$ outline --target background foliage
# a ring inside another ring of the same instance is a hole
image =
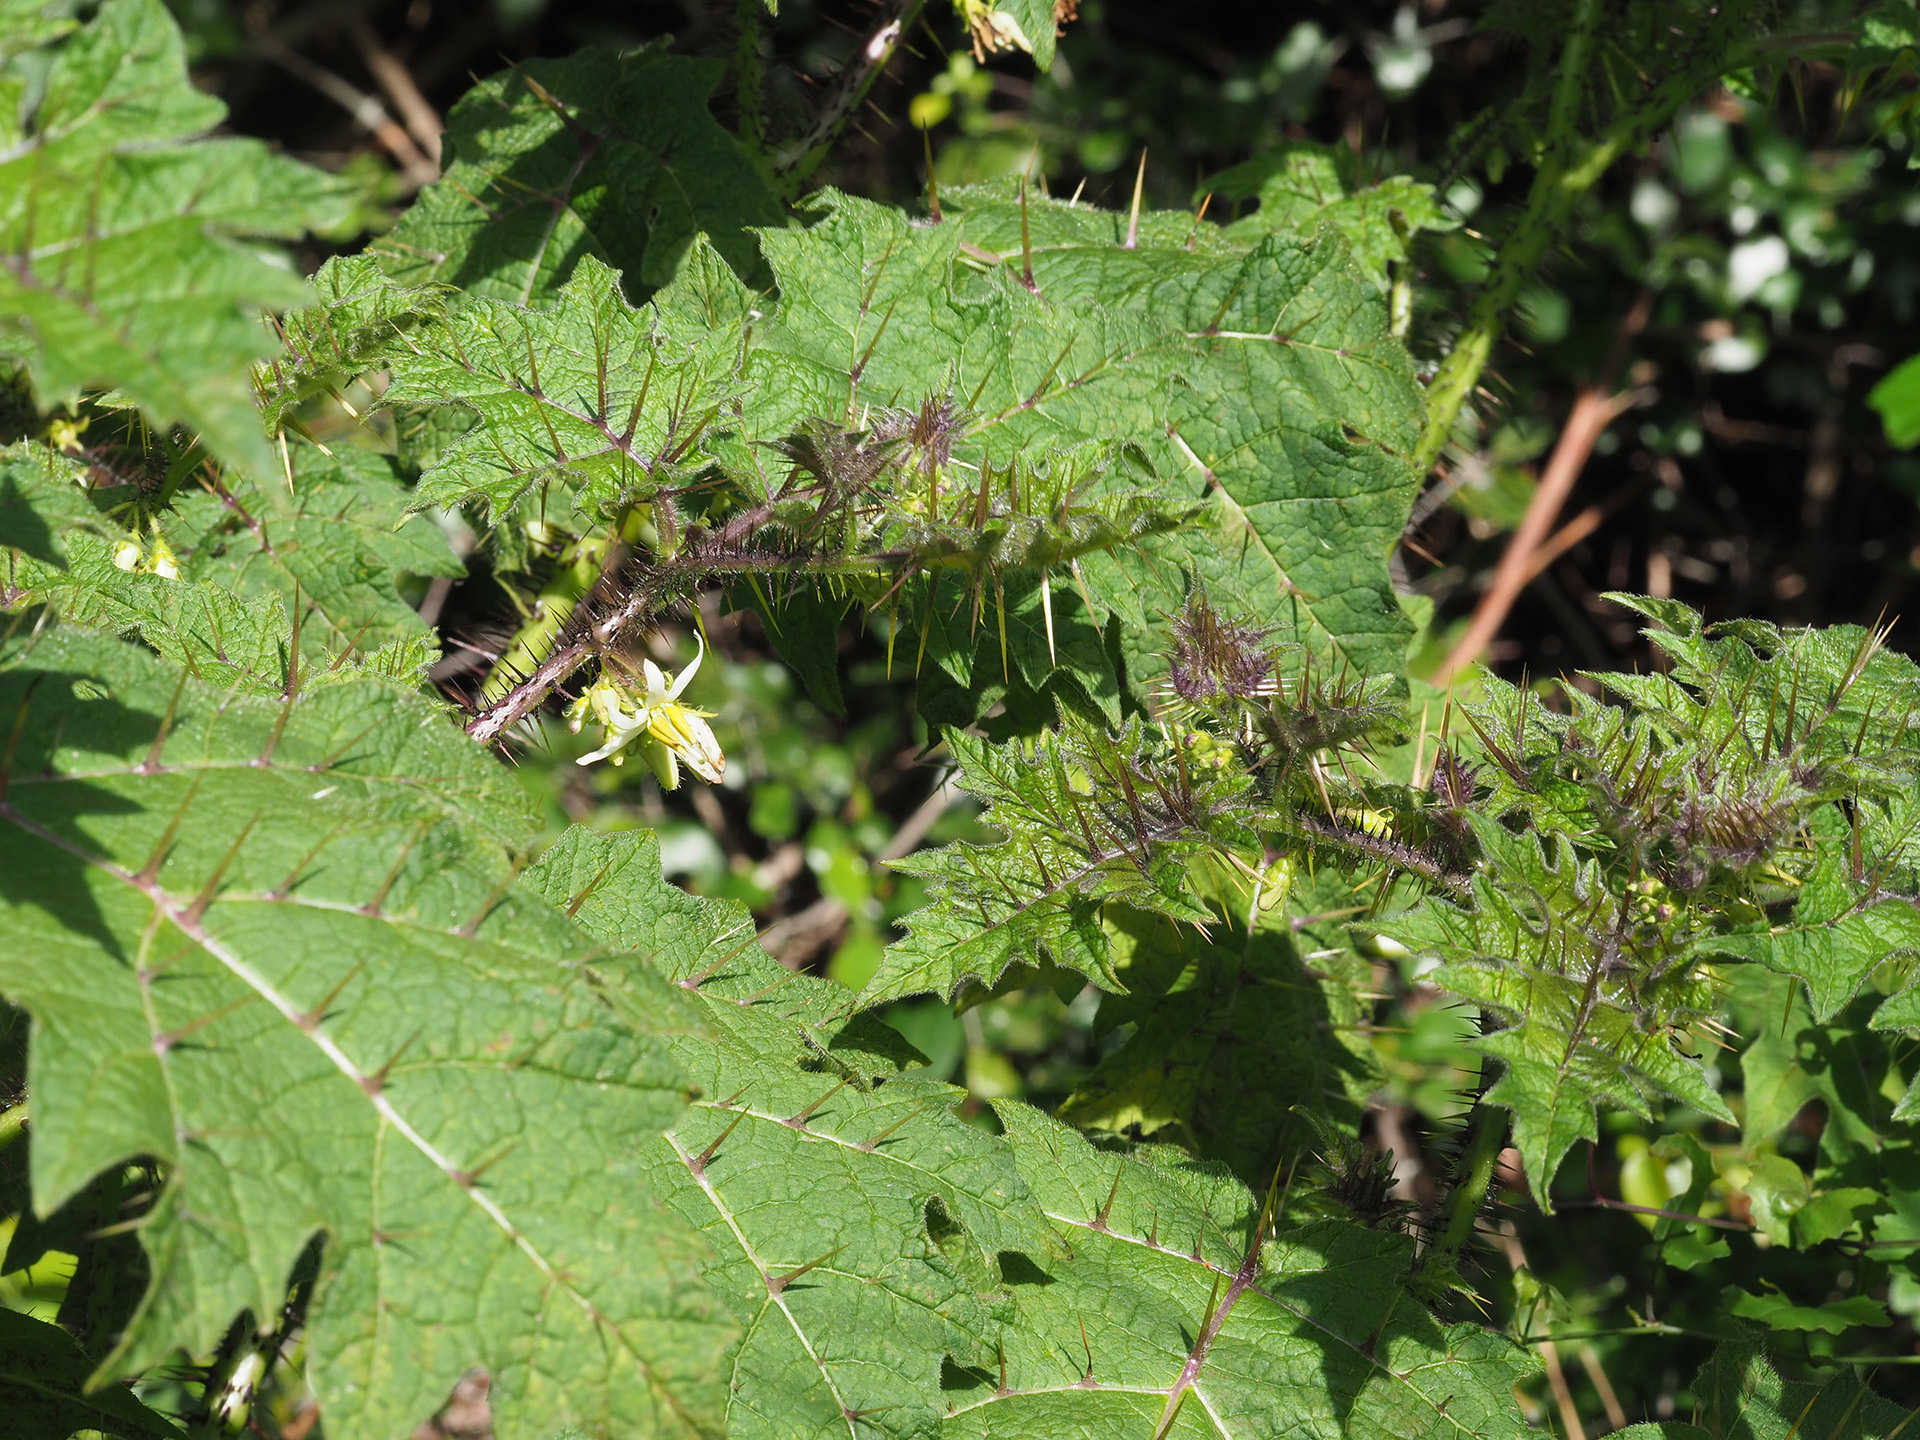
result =
[[[1916,16],[1911,4],[1168,6],[988,6],[192,3],[0,4],[0,347],[10,367],[0,457],[0,821],[0,1100],[0,1391],[29,1433],[510,1434],[1438,1434],[1889,1435],[1908,1418],[1916,1341],[1914,694],[1906,595],[1920,569],[1920,371],[1913,367]],[[695,657],[726,778],[664,791],[642,765],[591,767],[547,691]],[[1433,688],[1586,395],[1606,414],[1478,676]],[[449,704],[511,755],[505,768],[454,730]]]

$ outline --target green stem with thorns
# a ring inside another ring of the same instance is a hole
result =
[[[1466,1149],[1461,1156],[1455,1184],[1449,1196],[1444,1219],[1439,1231],[1421,1259],[1422,1268],[1443,1273],[1455,1270],[1483,1209],[1508,1132],[1508,1111],[1481,1100],[1475,1104],[1472,1131]]]
[[[1552,245],[1564,234],[1577,204],[1619,158],[1641,146],[1707,84],[1737,64],[1735,14],[1745,15],[1745,6],[1725,5],[1692,59],[1654,87],[1591,140],[1580,134],[1580,108],[1603,7],[1598,0],[1579,0],[1560,61],[1547,132],[1525,208],[1503,243],[1489,276],[1472,303],[1464,328],[1427,387],[1425,423],[1413,456],[1423,474],[1438,461],[1505,328],[1506,318]]]

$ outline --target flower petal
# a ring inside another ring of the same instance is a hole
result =
[[[696,644],[696,658],[686,666],[667,692],[667,699],[676,701],[697,672],[704,657],[704,646],[699,632],[696,628],[695,634]]]

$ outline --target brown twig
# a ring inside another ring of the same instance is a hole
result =
[[[438,171],[441,161],[441,143],[444,126],[441,116],[425,98],[405,64],[384,47],[363,18],[355,17],[348,26],[369,72],[385,91],[421,152]]]
[[[1570,1392],[1556,1346],[1551,1336],[1550,1325],[1542,1316],[1541,1337],[1534,1342],[1546,1372],[1550,1389],[1568,1440],[1586,1440],[1585,1431]],[[1492,1231],[1492,1237],[1504,1249],[1512,1270],[1530,1269],[1524,1249],[1511,1222],[1504,1222]]]
[[[1530,577],[1531,557],[1542,546],[1597,440],[1630,399],[1614,395],[1614,382],[1632,339],[1644,328],[1651,308],[1651,291],[1643,291],[1621,323],[1611,352],[1596,381],[1579,393],[1522,521],[1502,555],[1491,586],[1482,597],[1465,632],[1434,676],[1434,684],[1445,686],[1481,657],[1497,634]]]
[[[774,922],[759,937],[764,949],[791,968],[801,968],[813,955],[837,938],[850,917],[843,901],[827,895],[794,914]],[[948,776],[902,824],[891,841],[876,858],[881,864],[902,858],[917,849],[931,827],[961,795]]]
[[[365,93],[340,76],[315,63],[272,36],[263,36],[254,43],[257,52],[321,93],[350,114],[399,163],[409,183],[419,189],[439,178],[439,166],[425,155],[410,134],[390,116],[378,98]]]
[[[1608,519],[1644,488],[1644,482],[1626,485],[1603,503],[1586,507],[1549,537],[1532,556],[1528,564],[1523,585],[1529,584],[1571,548],[1589,537]]]

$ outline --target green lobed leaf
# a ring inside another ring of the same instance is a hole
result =
[[[1852,1000],[1868,977],[1890,956],[1920,953],[1920,912],[1905,898],[1863,901],[1860,885],[1850,877],[1844,837],[1830,834],[1817,843],[1819,855],[1786,923],[1764,931],[1748,930],[1703,941],[1702,953],[1737,957],[1802,980],[1816,1020],[1828,1021]]]
[[[1151,1435],[1226,1437],[1301,1433],[1362,1439],[1517,1436],[1528,1433],[1513,1404],[1512,1386],[1536,1371],[1536,1361],[1485,1329],[1440,1324],[1399,1287],[1412,1250],[1406,1238],[1336,1221],[1280,1229],[1248,1253],[1260,1227],[1257,1198],[1237,1182],[1172,1150],[1147,1148],[1129,1156],[1098,1150],[1077,1132],[1025,1106],[1009,1102],[996,1106],[1025,1180],[1070,1247],[1070,1259],[1021,1273],[1012,1288],[1024,1321],[999,1365],[955,1375],[945,1436],[1045,1440],[1068,1434],[1114,1440]]]
[[[468,296],[535,305],[556,299],[582,259],[590,256],[620,273],[636,300],[671,282],[701,233],[741,277],[756,267],[755,243],[747,227],[780,224],[782,209],[739,145],[711,116],[707,102],[724,69],[720,61],[668,54],[662,45],[622,53],[590,48],[568,58],[534,60],[481,81],[449,112],[444,146],[445,177],[425,189],[393,230],[370,247],[394,277],[408,286],[441,281]]]
[[[896,861],[896,868],[932,881],[933,903],[907,917],[908,935],[890,947],[861,997],[864,1005],[928,990],[950,998],[971,980],[990,987],[1015,963],[1071,969],[1109,990],[1123,990],[1100,915],[1110,901],[1189,923],[1210,921],[1215,912],[1191,891],[1188,862],[1221,846],[1248,848],[1238,818],[1247,781],[1197,760],[1187,767],[1157,749],[1136,717],[1114,739],[1101,726],[1070,719],[1060,731],[999,745],[950,730],[945,739],[958,765],[958,786],[986,802],[985,823],[1001,830],[1006,838],[993,846],[961,842]]]
[[[87,1384],[94,1365],[73,1338],[58,1326],[0,1307],[0,1405],[5,1405],[9,1434],[17,1440],[66,1440],[76,1432],[98,1433],[126,1440],[158,1440],[185,1435],[174,1423],[141,1403],[128,1388],[112,1383],[90,1390]]]
[[[263,418],[269,433],[280,434],[287,412],[316,395],[325,394],[385,361],[399,346],[402,334],[428,321],[443,319],[452,297],[446,287],[429,283],[412,289],[395,283],[373,256],[330,256],[313,276],[311,303],[286,315],[279,326],[284,350],[255,370]]]
[[[707,1098],[642,1157],[651,1187],[708,1237],[715,1257],[704,1274],[742,1336],[729,1358],[728,1434],[736,1438],[845,1433],[849,1427],[886,1435],[927,1435],[943,1409],[942,1356],[970,1365],[990,1363],[1015,1316],[997,1267],[1000,1252],[1031,1254],[1044,1264],[1060,1250],[1001,1141],[952,1113],[963,1091],[897,1072],[919,1056],[871,1016],[851,1016],[850,993],[830,982],[786,971],[760,951],[744,908],[678,895],[659,878],[659,842],[651,832],[602,837],[575,830],[543,858],[531,879],[557,904],[587,876],[577,915],[609,945],[636,945],[701,1008],[709,1027],[674,1049]],[[664,898],[638,926],[618,892],[635,888],[634,876]]]
[[[1323,223],[1342,235],[1360,266],[1377,281],[1386,280],[1390,266],[1408,259],[1408,242],[1419,231],[1457,228],[1437,203],[1433,186],[1402,176],[1384,177],[1369,185],[1361,183],[1359,155],[1345,145],[1324,146],[1310,141],[1291,141],[1206,180],[1200,187],[1220,203],[1257,199],[1258,209],[1225,227],[1227,236],[1251,240],[1270,233],[1309,235]]]
[[[927,399],[950,398],[963,419],[951,442],[954,455],[969,468],[986,459],[1003,466],[1019,454],[1038,464],[1051,450],[1150,434],[1164,425],[1173,337],[1162,327],[1094,301],[1064,304],[1030,293],[998,267],[985,274],[963,269],[960,226],[918,227],[896,210],[827,190],[809,199],[818,217],[806,230],[767,231],[761,238],[783,298],[751,361],[755,387],[743,420],[752,435],[774,439],[818,418],[859,426],[878,407],[916,408]]]
[[[1410,359],[1388,332],[1384,302],[1337,237],[1268,236],[1250,249],[1184,242],[1205,230],[1184,216],[1142,225],[1136,248],[1125,247],[1116,221],[1060,202],[1028,201],[1031,266],[1041,296],[1069,308],[1093,304],[1146,317],[1185,340],[1176,359],[1179,375],[1163,436],[1136,425],[1126,437],[1151,448],[1164,471],[1210,508],[1205,522],[1130,552],[1088,567],[1090,580],[1138,636],[1181,606],[1191,579],[1203,583],[1223,613],[1270,625],[1360,675],[1399,674],[1411,629],[1394,597],[1386,567],[1420,481],[1408,458],[1423,413]],[[953,199],[967,243],[990,254],[1004,272],[1024,263],[1020,208],[978,193]],[[1137,683],[1163,674],[1165,659],[1136,638],[1126,654]]]
[[[180,32],[161,0],[107,0],[89,23],[54,44],[25,125],[0,148],[0,254],[0,351],[24,361],[42,405],[70,402],[86,387],[116,387],[162,425],[184,424],[229,462],[266,474],[272,466],[247,381],[251,362],[272,350],[257,313],[300,303],[304,287],[286,267],[248,241],[348,232],[360,223],[357,184],[273,154],[257,140],[203,138],[225,115],[221,104],[190,85]]]
[[[255,482],[240,472],[200,470],[198,486],[160,504],[161,478],[141,472],[123,478],[108,467],[119,456],[106,451],[83,462],[25,442],[0,452],[0,602],[12,609],[49,601],[66,617],[93,626],[137,631],[156,649],[205,677],[259,691],[281,690],[288,681],[287,615],[299,604],[302,646],[320,683],[336,677],[345,663],[411,679],[431,657],[431,633],[397,589],[403,576],[464,573],[442,534],[424,519],[397,530],[409,496],[388,461],[365,452],[345,450],[333,458],[302,445],[293,494],[275,480]],[[150,567],[157,535],[163,538],[178,565],[176,577],[123,570],[128,546]]]
[[[1551,1213],[1550,1187],[1561,1160],[1577,1139],[1597,1139],[1596,1108],[1619,1107],[1651,1120],[1653,1100],[1668,1095],[1726,1122],[1733,1118],[1696,1059],[1678,1047],[1685,1023],[1712,1011],[1711,990],[1683,961],[1638,982],[1634,896],[1615,898],[1598,866],[1562,852],[1550,861],[1537,834],[1511,835],[1498,821],[1476,812],[1469,816],[1485,859],[1474,875],[1471,905],[1435,896],[1379,926],[1381,933],[1445,963],[1428,978],[1439,988],[1484,1007],[1502,1026],[1473,1044],[1501,1064],[1503,1072],[1482,1100],[1513,1112],[1513,1136],[1537,1203]],[[1660,1028],[1642,1023],[1649,1009],[1664,1017]]]
[[[418,509],[482,500],[495,526],[526,510],[589,530],[624,499],[651,496],[683,467],[700,464],[699,439],[738,391],[738,373],[752,299],[710,247],[696,242],[678,281],[649,304],[635,309],[623,298],[617,274],[594,257],[585,257],[547,309],[529,310],[500,300],[478,299],[446,320],[406,335],[382,403],[393,405],[465,405],[478,412],[480,423],[455,442],[423,479],[412,504]]]
[[[1097,1039],[1127,1028],[1126,1035],[1058,1109],[1059,1119],[1082,1128],[1184,1144],[1198,1156],[1224,1164],[1249,1184],[1264,1184],[1276,1170],[1311,1152],[1321,1139],[1308,1114],[1352,1129],[1379,1076],[1371,1047],[1352,1033],[1364,1017],[1354,994],[1366,988],[1367,975],[1327,975],[1324,956],[1308,971],[1289,934],[1264,923],[1250,934],[1241,926],[1204,934],[1161,916],[1131,912],[1118,905],[1107,908],[1106,924],[1124,993],[1103,998],[1096,1022]]]
[[[253,480],[230,471],[179,495],[165,526],[185,580],[216,587],[240,597],[269,596],[301,608],[303,645],[317,645],[328,657],[369,653],[403,641],[431,642],[432,632],[398,588],[405,577],[464,576],[466,567],[429,517],[407,518],[413,496],[385,457],[344,446],[330,457],[310,446],[295,446],[292,492],[278,475]]]
[[[238,1312],[277,1316],[296,1260],[316,1233],[327,1238],[307,1331],[309,1373],[335,1437],[391,1436],[433,1412],[466,1369],[487,1366],[496,1426],[507,1437],[570,1422],[595,1435],[718,1433],[723,1389],[716,1366],[733,1332],[698,1281],[699,1240],[641,1189],[634,1146],[676,1122],[692,1090],[661,1036],[701,1024],[670,986],[588,942],[569,919],[515,879],[512,853],[537,826],[521,788],[422,699],[397,683],[363,675],[275,703],[204,683],[134,645],[57,626],[9,644],[0,665],[0,706],[14,733],[0,826],[0,991],[32,1013],[33,1201],[45,1215],[102,1170],[141,1155],[160,1164],[166,1183],[140,1229],[153,1287],[108,1364],[112,1375],[213,1348]]]

